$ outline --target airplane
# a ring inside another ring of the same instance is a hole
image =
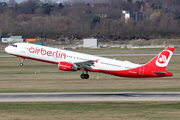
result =
[[[127,61],[122,61],[108,58],[91,55],[60,49],[45,46],[28,43],[14,43],[14,44],[5,48],[5,51],[10,54],[17,57],[22,57],[22,61],[19,66],[23,66],[24,60],[27,59],[35,60],[39,61],[46,62],[59,65],[58,66],[59,70],[68,71],[78,71],[79,69],[83,73],[79,76],[83,79],[88,79],[89,77],[88,71],[89,72],[96,72],[108,74],[121,77],[138,78],[147,78],[160,77],[164,77],[173,76],[173,74],[165,70],[173,54],[175,48],[169,47],[168,47],[161,52],[155,57],[146,64],[137,64]]]

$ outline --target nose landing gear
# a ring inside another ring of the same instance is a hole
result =
[[[23,65],[23,61],[24,63],[25,58],[22,58],[22,62],[19,64],[22,68]]]

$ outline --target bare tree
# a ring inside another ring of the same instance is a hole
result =
[[[52,4],[52,0],[43,0],[45,4]]]
[[[13,8],[15,8],[15,5],[18,3],[14,0],[9,0],[7,3],[8,7]]]
[[[40,0],[29,0],[24,2],[23,2],[18,5],[18,8],[20,13],[29,14],[34,14],[36,9],[40,6],[41,3]]]

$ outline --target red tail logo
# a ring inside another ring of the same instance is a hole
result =
[[[163,64],[167,61],[167,57],[165,55],[161,55],[159,58],[158,62],[162,64]]]
[[[156,61],[156,65],[160,67],[163,67],[167,66],[168,62],[168,59],[170,55],[170,52],[168,51],[163,51],[158,57]]]

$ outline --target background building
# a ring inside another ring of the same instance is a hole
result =
[[[12,42],[23,42],[22,36],[1,36],[1,42],[5,43]]]
[[[98,47],[98,39],[92,38],[87,38],[85,39],[84,40],[84,45],[83,43],[84,47]]]
[[[11,42],[23,42],[22,36],[10,36]]]
[[[7,43],[11,41],[10,36],[1,36],[1,42],[3,43]]]
[[[131,13],[130,11],[124,10],[122,12],[122,16],[124,17],[125,21],[126,24],[130,18],[131,19],[132,19],[136,21],[140,20],[144,20],[145,18],[143,13],[139,12],[135,12]]]

